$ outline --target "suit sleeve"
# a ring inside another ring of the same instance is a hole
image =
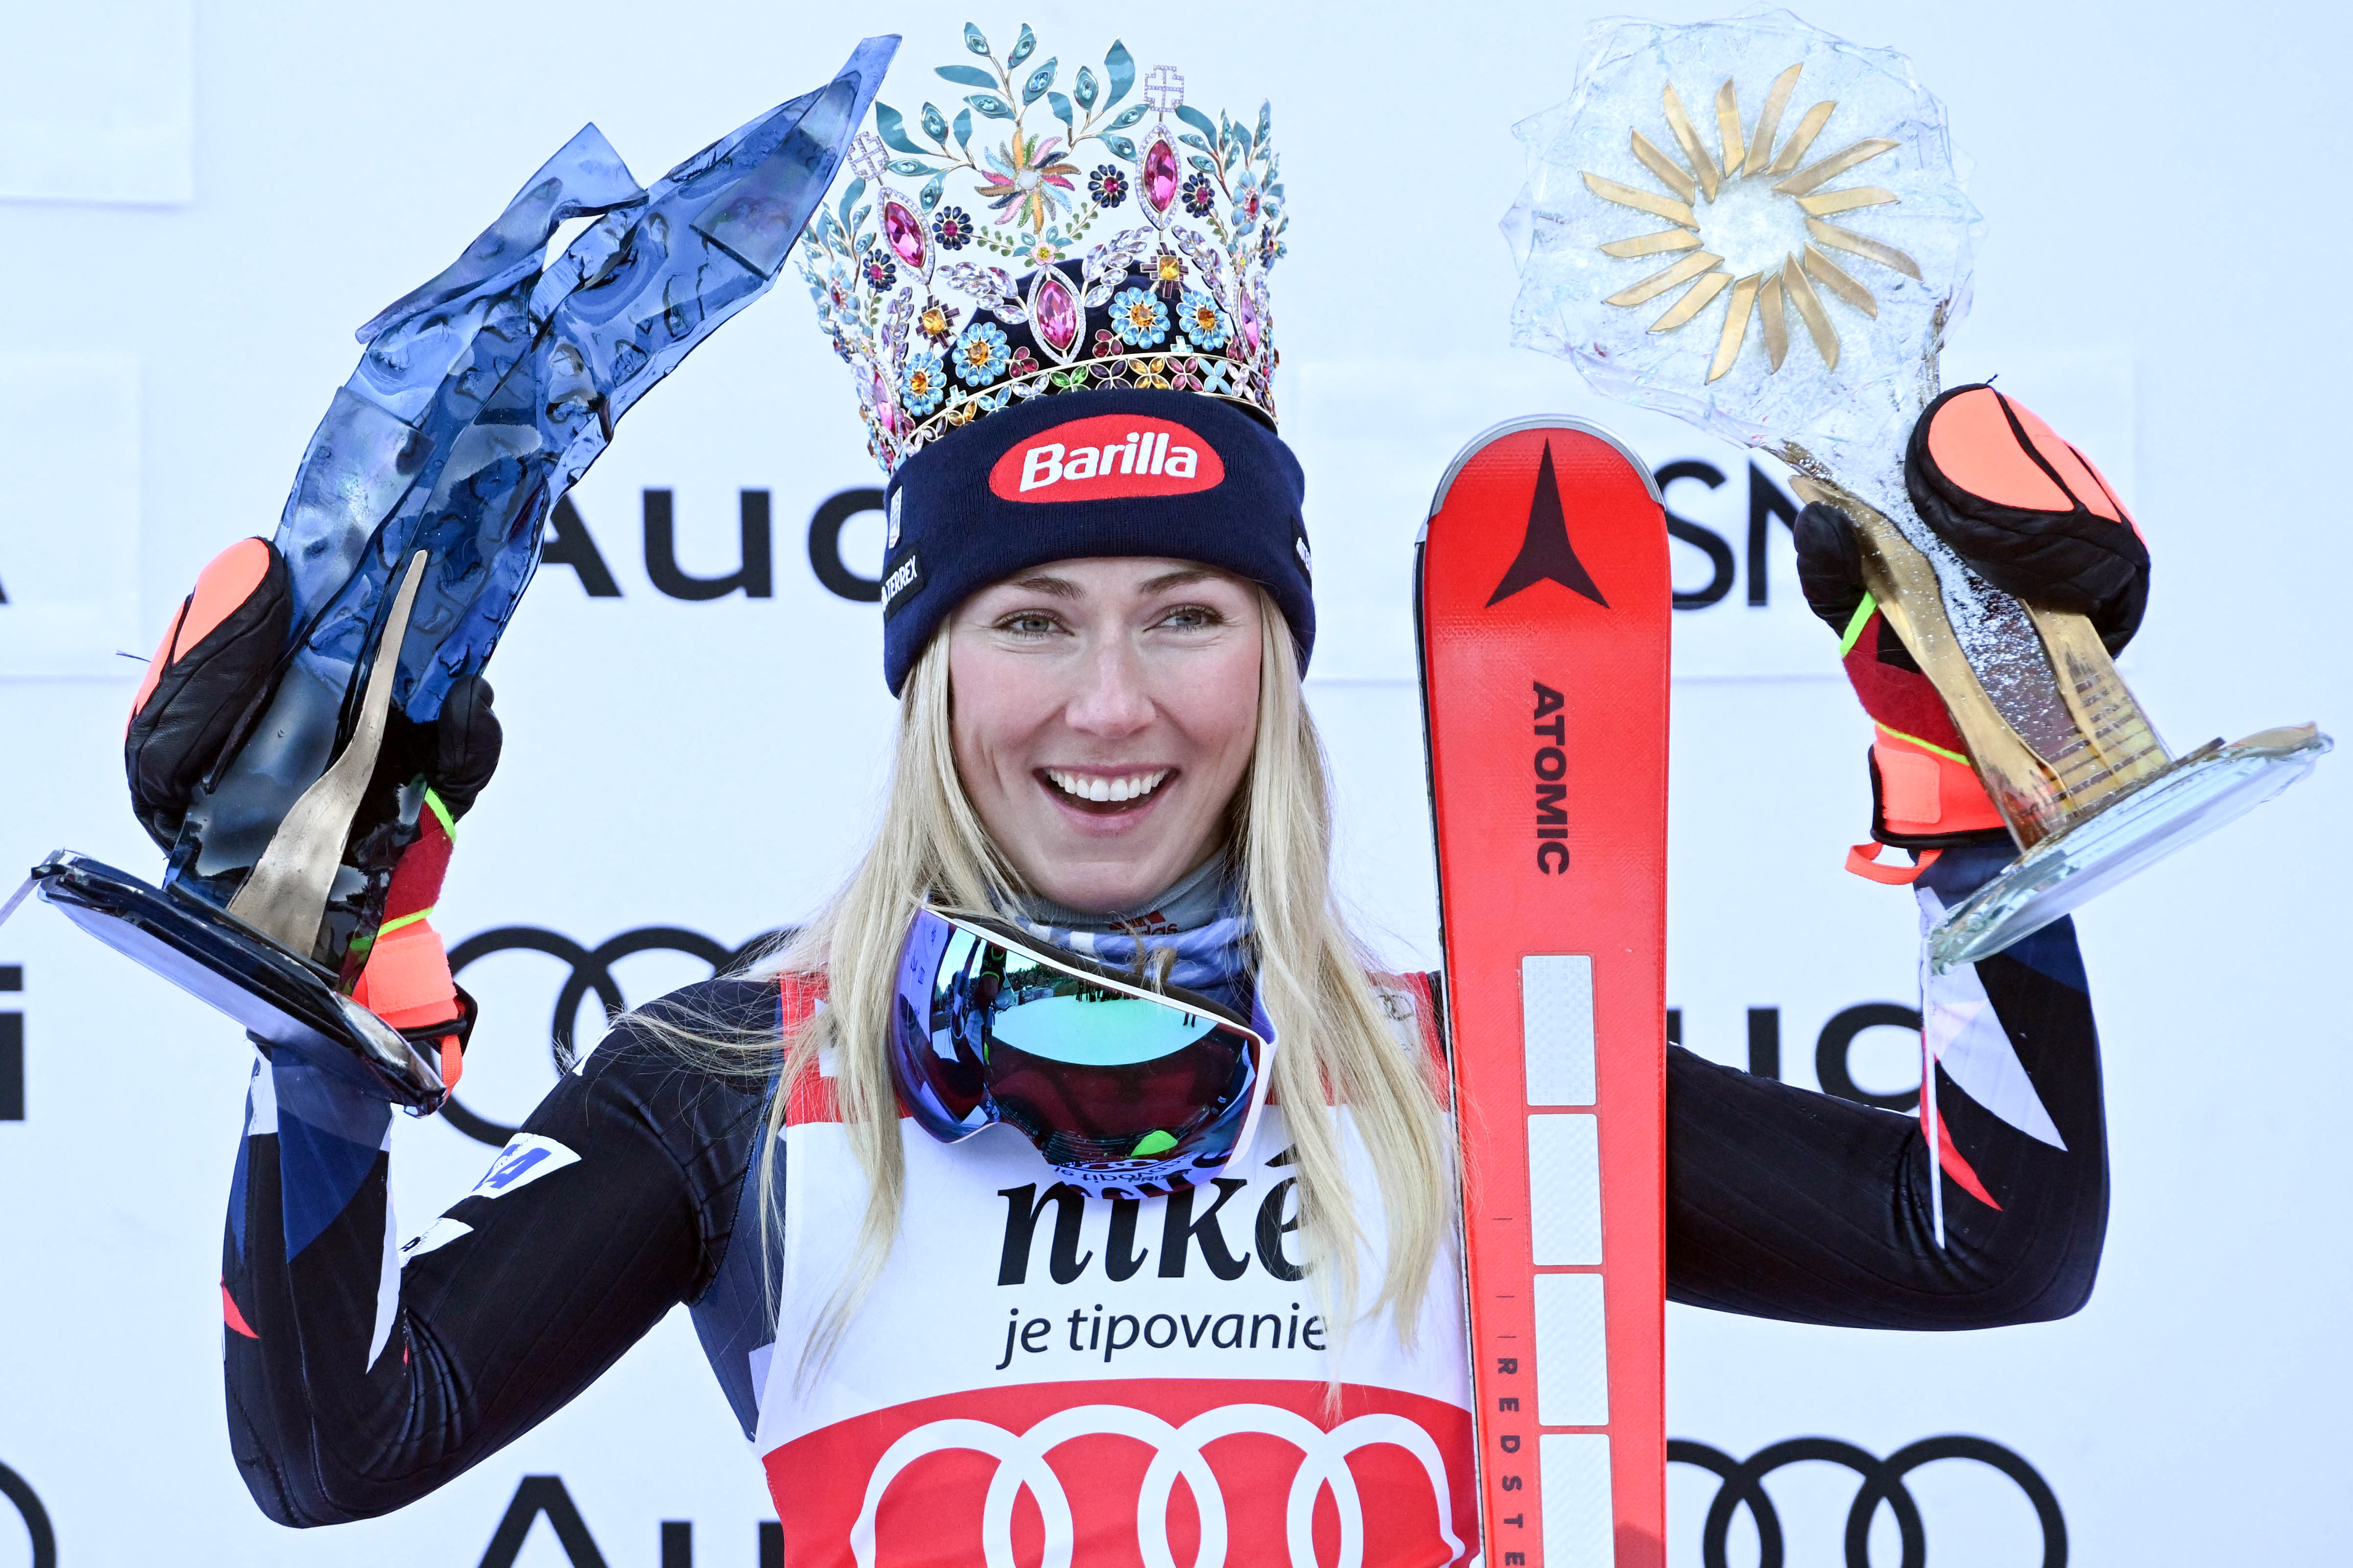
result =
[[[1670,1299],[1715,1310],[1819,1324],[1912,1330],[1967,1329],[2048,1321],[2079,1310],[2092,1291],[2107,1218],[2107,1177],[2098,1042],[2072,923],[2063,920],[1990,959],[1937,976],[1924,972],[1923,1026],[1937,1057],[1927,1114],[1914,1116],[1867,1107],[1714,1064],[1677,1047],[1669,1049],[1667,1258]],[[2007,847],[1948,850],[1915,886],[1926,925],[2009,861]]]
[[[392,1215],[388,1184],[391,1109],[290,1058],[257,1065],[233,1186],[224,1254],[225,1372],[233,1455],[262,1511],[288,1526],[327,1524],[381,1515],[428,1493],[544,1419],[587,1386],[676,1304],[697,1298],[715,1277],[727,1247],[760,1098],[756,1089],[691,1069],[665,1047],[624,1026],[556,1085],[472,1190],[404,1251]],[[690,989],[709,1013],[775,1014],[776,989],[731,981]]]

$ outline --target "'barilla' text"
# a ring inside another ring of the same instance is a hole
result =
[[[1198,472],[1198,454],[1192,446],[1173,446],[1166,432],[1129,432],[1124,443],[1071,449],[1058,442],[1033,446],[1025,452],[1019,488],[1025,492],[1061,482],[1119,473],[1190,479]]]

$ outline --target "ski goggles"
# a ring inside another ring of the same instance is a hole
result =
[[[1246,1153],[1266,1098],[1276,1037],[1256,1005],[1249,1022],[1206,996],[1176,986],[1150,990],[1137,978],[1044,943],[1002,921],[919,908],[912,921],[896,965],[890,1058],[899,1095],[914,1120],[942,1142],[956,1143],[1000,1122],[1025,1134],[1063,1180],[1103,1197],[1160,1195],[1207,1181]]]

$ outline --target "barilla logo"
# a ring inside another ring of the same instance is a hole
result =
[[[1023,501],[1068,501],[1178,495],[1208,489],[1222,482],[1226,473],[1220,457],[1206,439],[1180,424],[1147,416],[1102,415],[1064,423],[1035,436],[1002,455],[990,471],[990,489],[1001,499]]]

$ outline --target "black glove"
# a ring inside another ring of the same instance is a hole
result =
[[[125,739],[125,763],[134,814],[152,837],[166,851],[173,846],[195,789],[231,738],[268,700],[274,687],[276,669],[290,636],[291,589],[284,561],[266,541],[241,540],[210,562],[168,627],[133,702]]]
[[[379,775],[403,780],[422,776],[428,781],[453,818],[463,817],[489,782],[500,760],[503,731],[492,708],[493,691],[486,678],[469,674],[452,680],[436,720],[419,725],[395,710],[387,718],[385,761],[379,763]]]
[[[233,740],[257,718],[271,698],[291,633],[292,595],[286,564],[268,541],[240,540],[206,566],[167,630],[132,705],[125,739],[125,765],[135,816],[162,848],[171,849],[195,794]],[[386,725],[385,755],[393,777],[427,777],[454,817],[469,808],[495,769],[501,740],[489,684],[477,675],[453,681],[438,721],[420,726],[394,712]]]
[[[2138,628],[2147,602],[2149,558],[2145,542],[2120,501],[2092,464],[2031,412],[1986,384],[1955,388],[1936,397],[1916,422],[1907,447],[1905,474],[1908,495],[1923,521],[1987,582],[2037,607],[2082,614],[2092,620],[2111,655],[2120,652]]]
[[[1933,402],[1914,428],[1906,458],[1907,490],[1922,519],[1979,575],[2030,604],[2087,615],[2112,654],[2122,649],[2139,624],[2147,595],[2147,552],[2135,528],[2096,470],[2033,416],[1986,384],[1954,389]],[[2009,835],[1967,759],[1966,744],[1931,683],[1883,614],[1867,614],[1860,545],[1850,519],[1834,507],[1816,502],[1804,508],[1794,525],[1800,584],[1810,608],[1841,638],[1841,657],[1856,694],[1875,723],[1871,764],[1875,840],[1918,849],[2004,841]]]

